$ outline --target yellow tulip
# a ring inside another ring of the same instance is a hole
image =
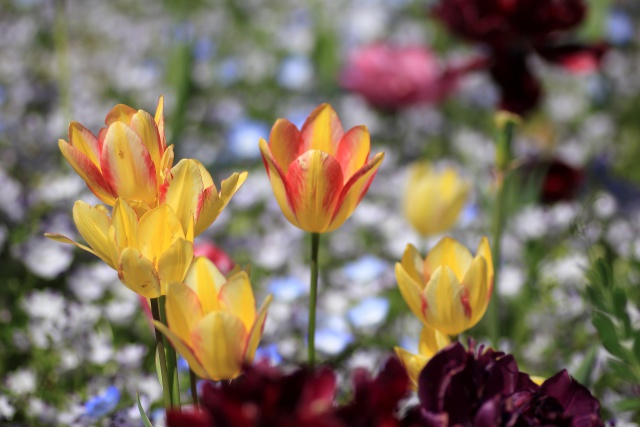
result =
[[[411,165],[403,201],[404,213],[409,222],[418,232],[424,236],[434,235],[450,229],[455,223],[466,202],[470,188],[469,183],[462,179],[454,169],[449,168],[442,171],[436,171],[428,163],[418,162]]]
[[[73,218],[79,232],[89,246],[78,243],[61,234],[45,234],[50,238],[59,242],[72,244],[97,256],[117,271],[121,281],[133,291],[147,298],[155,298],[166,293],[167,285],[171,282],[179,282],[183,280],[193,258],[194,223],[192,218],[186,229],[181,223],[180,219],[169,204],[164,204],[145,213],[139,218],[135,210],[124,200],[116,199],[111,218],[107,209],[101,205],[93,207],[82,201],[76,201],[73,210]]]
[[[416,391],[418,387],[418,378],[420,373],[429,360],[439,351],[451,343],[450,339],[447,335],[436,330],[429,326],[425,325],[422,330],[418,347],[419,353],[415,354],[399,347],[395,347],[396,354],[402,363],[409,377],[411,387]]]
[[[400,291],[412,312],[424,323],[448,335],[456,335],[476,325],[486,311],[493,288],[493,279],[494,273],[490,247],[486,238],[481,239],[475,258],[468,249],[452,238],[445,237],[430,251],[424,260],[413,245],[408,245],[404,253],[401,263],[396,263],[395,272]]]
[[[158,321],[154,322],[157,328],[169,339],[175,348],[188,362],[192,370],[201,378],[212,380],[227,380],[237,377],[241,372],[243,364],[252,362],[261,337],[271,296],[267,297],[260,309],[256,311],[256,304],[248,275],[243,270],[226,278],[211,261],[204,257],[196,257],[183,283],[170,283],[166,299],[167,327]]]
[[[369,160],[370,144],[370,135],[365,125],[357,126],[345,132],[335,111],[329,104],[322,104],[311,113],[300,130],[286,119],[279,119],[273,126],[268,143],[264,139],[260,139],[259,146],[276,199],[287,220],[297,227],[312,233],[323,233],[337,229],[348,219],[366,193],[384,157],[384,153],[379,153]]]

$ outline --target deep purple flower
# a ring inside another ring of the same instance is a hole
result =
[[[528,66],[528,59],[531,54],[535,53],[545,60],[560,66],[571,72],[579,73],[592,71],[598,67],[600,60],[606,49],[604,44],[587,45],[574,42],[566,32],[577,27],[586,16],[587,8],[584,0],[441,0],[432,10],[434,16],[439,20],[453,33],[473,43],[480,43],[488,47],[490,60],[489,70],[492,77],[501,90],[501,108],[519,114],[527,113],[538,105],[541,95],[540,81],[531,72]]]
[[[451,345],[434,356],[420,373],[418,394],[420,401],[420,406],[410,409],[402,422],[402,427],[415,427],[419,426],[434,427],[462,426],[475,427],[499,427],[504,426],[519,427],[542,426],[591,427],[605,427],[599,415],[599,403],[585,387],[571,379],[566,371],[562,371],[539,386],[532,382],[527,374],[520,372],[513,356],[479,346],[476,350],[474,342],[470,342],[468,352],[459,342]]]
[[[541,179],[540,199],[542,203],[551,204],[559,202],[572,200],[577,196],[584,181],[585,174],[582,169],[571,166],[559,158],[544,159],[532,157],[526,160],[520,168],[524,181],[531,179]]]

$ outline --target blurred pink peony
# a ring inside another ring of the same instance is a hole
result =
[[[348,59],[347,64],[340,77],[340,84],[345,89],[359,94],[375,107],[386,109],[396,109],[420,103],[436,103],[441,101],[455,89],[457,79],[463,70],[445,71],[432,51],[425,47],[419,46],[410,46],[402,47],[381,43],[377,43],[362,48],[352,53]]]

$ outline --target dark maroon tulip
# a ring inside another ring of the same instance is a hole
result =
[[[525,181],[533,177],[534,180],[541,179],[540,200],[546,204],[551,204],[563,201],[569,201],[575,199],[579,192],[584,180],[584,173],[582,169],[576,168],[569,165],[560,159],[556,158],[549,159],[533,158],[528,158],[520,168],[523,178]]]

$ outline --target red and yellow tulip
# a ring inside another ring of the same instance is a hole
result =
[[[413,354],[406,350],[399,347],[394,348],[396,354],[402,363],[409,377],[411,387],[416,391],[418,387],[418,378],[420,373],[429,360],[439,351],[451,343],[450,337],[425,324],[421,332],[418,350],[419,354]]]
[[[135,210],[123,199],[116,199],[111,218],[107,209],[101,205],[93,207],[82,201],[76,201],[73,210],[73,216],[77,229],[89,246],[78,243],[61,234],[45,234],[51,239],[65,243],[69,243],[96,255],[111,267],[118,271],[119,279],[133,291],[147,298],[155,298],[166,293],[167,285],[171,282],[179,282],[183,280],[193,258],[194,223],[193,218],[185,229],[181,223],[180,219],[168,203],[149,210],[139,217]]]
[[[252,362],[261,337],[271,296],[267,297],[260,309],[256,311],[256,304],[248,275],[243,270],[226,278],[207,257],[196,257],[183,283],[169,283],[166,301],[167,327],[158,321],[154,322],[156,326],[171,342],[175,348],[188,362],[192,370],[201,378],[213,380],[226,380],[234,378],[239,375],[243,364]]]
[[[352,213],[367,191],[384,157],[384,153],[379,153],[369,160],[370,144],[370,134],[364,125],[357,126],[345,132],[335,111],[329,104],[323,104],[316,108],[307,119],[300,130],[286,119],[277,120],[271,131],[268,144],[264,139],[260,139],[259,146],[276,199],[285,217],[294,225],[308,232],[319,233],[331,231],[341,226]]]
[[[494,273],[491,252],[487,239],[482,238],[474,258],[468,249],[452,238],[444,237],[423,259],[414,246],[408,245],[401,262],[396,264],[395,271],[400,291],[412,312],[424,323],[448,335],[457,335],[474,326],[483,316],[488,306],[493,287],[493,279]]]

